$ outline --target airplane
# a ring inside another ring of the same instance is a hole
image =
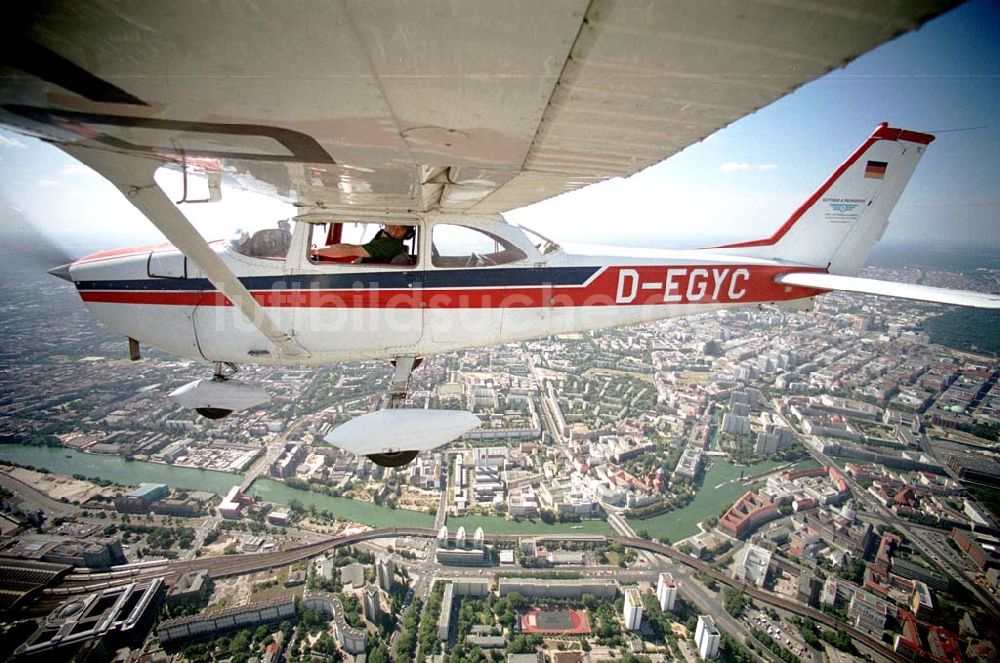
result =
[[[406,409],[409,374],[429,355],[579,331],[621,326],[739,306],[773,304],[800,309],[825,292],[840,290],[998,309],[1000,296],[857,278],[933,135],[883,124],[768,238],[696,250],[577,256],[529,229],[508,224],[500,213],[614,176],[627,175],[658,161],[955,4],[936,0],[859,10],[849,1],[799,8],[763,3],[748,13],[719,11],[696,1],[632,2],[565,0],[551,3],[346,2],[309,4],[304,12],[282,3],[170,8],[149,2],[19,8],[0,86],[0,125],[48,141],[104,176],[166,236],[168,244],[101,251],[51,270],[72,283],[94,317],[128,338],[130,359],[139,359],[142,345],[213,363],[213,374],[173,391],[173,400],[212,419],[266,403],[267,392],[232,378],[240,363],[316,365],[365,359],[388,358],[395,366],[387,407],[339,425],[325,441],[384,466],[401,466],[479,425],[471,412]],[[295,218],[227,240],[205,241],[178,207],[219,201],[222,181],[282,198],[298,207]],[[315,254],[316,247],[369,240],[381,224],[408,227],[405,249],[389,263],[339,262]],[[181,201],[169,200],[154,177],[163,166],[179,168],[185,181]],[[208,195],[197,199],[188,189],[198,172],[207,180]]]

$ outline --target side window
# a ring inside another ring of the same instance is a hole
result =
[[[500,237],[481,230],[459,225],[440,224],[434,226],[432,236],[432,264],[436,267],[469,267],[501,265],[526,259],[524,252]]]
[[[380,224],[353,222],[326,224],[315,224],[311,225],[310,248],[310,261],[314,263],[354,263],[387,266],[409,267],[417,264],[417,250],[416,227],[407,226],[403,227],[407,230],[401,239],[392,239],[386,233],[400,226],[387,226],[385,230]],[[333,257],[313,254],[315,250],[337,245],[361,246],[373,255],[369,257],[363,257],[356,254]]]

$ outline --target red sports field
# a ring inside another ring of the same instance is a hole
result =
[[[522,616],[521,623],[521,632],[535,634],[559,634],[586,635],[591,633],[587,611],[561,608],[533,608]]]

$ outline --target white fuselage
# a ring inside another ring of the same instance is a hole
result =
[[[303,351],[299,356],[282,355],[180,252],[167,245],[102,252],[74,262],[69,272],[89,310],[107,326],[147,345],[184,357],[226,362],[322,364],[362,359],[428,355],[570,332],[620,326],[731,307],[809,298],[821,291],[775,284],[777,274],[803,270],[804,266],[703,251],[661,251],[644,257],[566,255],[561,249],[542,254],[520,230],[495,217],[462,217],[462,223],[502,238],[522,251],[525,258],[499,265],[435,267],[436,248],[430,245],[435,220],[422,220],[415,265],[391,265],[314,263],[308,259],[308,223],[297,223],[284,259],[245,256],[223,241],[212,243],[213,248],[257,299],[279,328],[289,334]]]

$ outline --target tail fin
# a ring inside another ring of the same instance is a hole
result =
[[[826,268],[832,274],[855,275],[865,263],[875,243],[884,234],[890,215],[928,144],[935,139],[932,135],[890,127],[884,122],[861,147],[851,155],[809,199],[791,215],[771,238],[728,245],[719,248],[730,254],[743,254]]]

